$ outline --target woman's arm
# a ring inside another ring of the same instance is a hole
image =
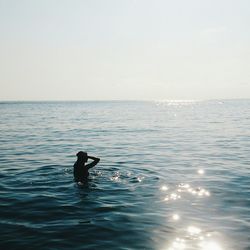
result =
[[[95,166],[100,160],[100,158],[94,157],[92,156],[88,156],[88,159],[90,159],[94,161],[92,162],[91,163],[86,165],[87,168],[89,169]]]

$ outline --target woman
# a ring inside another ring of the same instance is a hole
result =
[[[80,151],[75,155],[77,156],[77,160],[74,165],[74,176],[76,183],[77,181],[79,185],[82,185],[84,181],[85,182],[86,182],[89,175],[89,174],[88,170],[96,165],[100,160],[100,159],[95,157],[89,156],[88,155],[86,152]],[[93,160],[94,161],[90,163],[85,165],[85,164],[88,160],[89,159]]]

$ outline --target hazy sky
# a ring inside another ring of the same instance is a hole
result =
[[[250,0],[244,0],[61,0],[0,0],[0,100],[73,100],[166,99],[199,99],[222,98],[250,98]]]

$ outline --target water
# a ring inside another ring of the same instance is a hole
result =
[[[104,249],[205,250],[250,250],[250,161],[249,157],[250,139],[250,100],[233,100],[231,101],[175,102],[11,102],[0,104],[0,165],[1,169],[0,196],[1,249]],[[74,183],[72,167],[76,159],[75,154],[80,150],[86,150],[90,154],[101,158],[101,162],[92,170],[90,180],[84,187],[79,187]]]

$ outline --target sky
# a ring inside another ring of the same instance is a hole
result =
[[[0,100],[132,100],[217,99],[250,98],[250,0],[244,0],[92,0],[0,0]]]

